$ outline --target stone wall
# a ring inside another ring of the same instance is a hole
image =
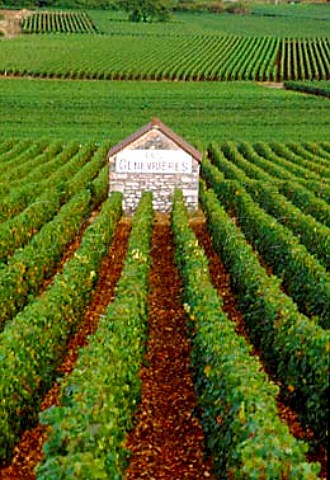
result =
[[[119,191],[123,193],[123,208],[127,214],[131,214],[136,208],[143,191],[147,190],[153,193],[154,210],[168,213],[171,209],[173,192],[177,188],[182,190],[188,210],[197,210],[198,206],[198,190],[199,172],[200,164],[196,159],[192,159],[192,173],[142,173],[116,172],[116,160],[117,155],[114,156],[109,158],[110,166],[110,193],[114,191]],[[147,133],[125,148],[121,151],[132,150],[174,150],[179,151],[180,147],[161,132],[152,130]]]

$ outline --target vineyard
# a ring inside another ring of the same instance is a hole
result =
[[[330,97],[330,87],[329,82],[315,82],[311,81],[303,82],[296,82],[292,81],[285,83],[285,88],[290,90],[317,95],[325,96],[326,97]]]
[[[128,22],[125,12],[109,10],[0,10],[0,480],[241,480],[327,480],[328,456],[330,317],[330,69],[329,4],[317,5],[257,5],[246,15],[175,12],[168,22]],[[123,212],[122,193],[109,193],[108,150],[155,116],[203,153],[200,171],[198,212],[187,211],[181,190],[175,190],[170,214],[157,213],[151,192],[144,191],[132,217]]]
[[[328,142],[212,142],[204,152],[200,190],[201,211],[188,217],[180,191],[176,192],[170,220],[153,213],[151,193],[145,193],[132,220],[123,216],[119,192],[108,198],[108,170],[105,160],[109,144],[3,139],[0,144],[0,189],[1,193],[0,232],[0,354],[3,375],[0,380],[1,479],[96,478],[141,478],[141,471],[154,476],[160,461],[172,479],[174,470],[186,478],[272,478],[303,479],[326,478],[325,447],[327,443],[330,294],[330,147]],[[180,393],[180,410],[170,408],[168,398],[177,398],[188,372],[183,371],[175,384],[175,372],[183,366],[181,354],[192,367],[191,390]],[[163,428],[173,431],[173,444],[163,445]],[[150,401],[155,402],[155,419],[146,426]],[[142,404],[141,425],[135,418],[140,400]],[[176,339],[176,330],[187,321],[188,325]],[[195,390],[198,409],[189,400]],[[153,440],[143,441],[147,428]],[[170,384],[165,378],[173,368]],[[172,332],[171,340],[159,340]],[[184,436],[177,438],[178,424]],[[152,389],[157,376],[157,395]],[[157,401],[164,402],[157,414]],[[168,285],[161,277],[167,271]]]
[[[330,37],[299,38],[269,36],[167,35],[151,35],[115,34],[110,36],[106,35],[75,35],[68,38],[64,35],[25,36],[15,39],[15,43],[3,43],[0,53],[0,73],[8,75],[27,75],[33,77],[75,79],[207,81],[273,81],[280,82],[286,80],[328,80],[330,76],[329,56],[330,44]],[[26,55],[27,48],[31,54]],[[70,55],[66,55],[69,47]]]
[[[303,95],[282,89],[270,88],[251,82],[171,82],[123,81],[119,82],[78,80],[74,81],[54,80],[9,79],[0,79],[1,135],[6,138],[31,139],[45,138],[70,140],[77,139],[84,143],[90,141],[109,141],[114,145],[153,117],[158,116],[193,144],[206,144],[213,141],[222,142],[226,140],[288,142],[293,139],[297,141],[329,141],[330,109],[326,98],[313,95]]]
[[[228,15],[202,15],[196,16],[178,15],[168,24],[133,25],[118,13],[74,11],[35,11],[22,14],[20,26],[24,34],[8,42],[2,42],[0,53],[0,73],[9,76],[26,76],[40,78],[124,80],[211,81],[253,81],[268,82],[330,80],[329,58],[330,40],[326,26],[330,14],[324,5],[318,12],[305,10],[308,18],[298,15],[294,18],[292,8],[289,16],[275,16],[270,19],[258,9],[255,15],[243,16],[233,22]],[[310,20],[310,29],[306,29]]]
[[[22,32],[26,34],[39,33],[97,33],[97,27],[85,12],[37,12],[39,13],[34,13],[24,16],[21,22],[21,26]]]
[[[277,36],[281,38],[292,36],[299,38],[309,38],[317,36],[328,37],[329,33],[328,22],[330,18],[329,4],[320,4],[308,5],[302,3],[298,5],[281,4],[277,5],[254,5],[250,14],[244,15],[215,15],[211,13],[175,13],[167,23],[157,22],[146,24],[128,22],[125,12],[88,10],[88,13],[103,34],[109,35],[120,34],[132,34],[161,36],[165,34],[185,35],[248,36]]]

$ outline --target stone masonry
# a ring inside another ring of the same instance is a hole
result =
[[[198,210],[198,188],[200,160],[195,152],[199,153],[192,146],[188,151],[186,142],[179,137],[158,120],[152,122],[135,134],[111,149],[109,153],[109,165],[110,183],[109,192],[118,191],[123,192],[123,208],[126,214],[133,214],[144,190],[153,192],[153,198],[154,210],[162,212],[170,212],[172,204],[172,196],[176,188],[182,189],[186,205],[189,210]],[[161,154],[165,161],[156,163],[156,171],[150,172],[142,171],[130,171],[130,165],[126,163],[124,168],[119,168],[119,159],[129,155],[132,160],[133,170],[142,165],[133,159],[139,157],[139,150],[145,151],[140,153],[148,155],[145,150],[154,150]],[[188,159],[189,169],[186,164],[177,166],[173,160],[166,161],[166,151],[171,153],[167,156],[172,158],[173,152],[178,152]],[[167,172],[170,165],[171,173]],[[164,151],[164,155],[158,151]]]

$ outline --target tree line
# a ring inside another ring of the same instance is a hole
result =
[[[223,12],[223,4],[222,0],[0,0],[0,7],[7,8],[63,8],[74,9],[78,8],[93,9],[100,9],[123,10],[127,12],[129,20],[137,22],[164,21],[168,20],[172,11],[207,11],[217,13]]]

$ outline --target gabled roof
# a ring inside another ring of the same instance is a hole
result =
[[[200,162],[201,162],[202,158],[202,153],[200,152],[194,147],[188,143],[181,137],[174,132],[157,118],[153,118],[150,122],[110,149],[108,156],[110,157],[116,154],[123,149],[151,130],[157,129],[179,146],[183,150],[190,154],[194,158]]]

